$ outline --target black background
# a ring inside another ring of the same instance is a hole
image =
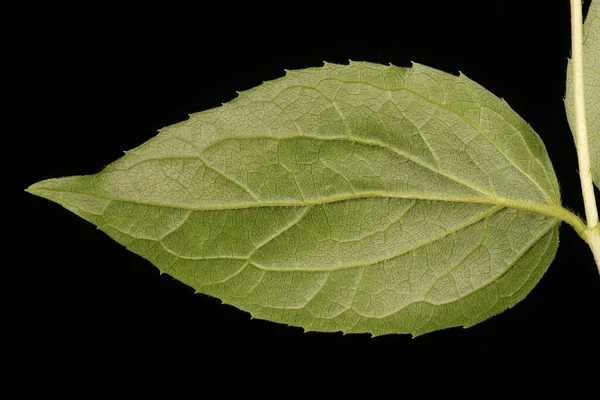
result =
[[[456,74],[459,70],[505,100],[540,134],[555,166],[565,206],[583,216],[575,150],[563,107],[565,71],[570,50],[569,1],[465,1],[443,2],[397,0],[393,2],[335,3],[288,3],[240,5],[226,2],[188,6],[133,4],[113,8],[105,5],[45,6],[24,10],[22,28],[25,40],[17,46],[15,79],[23,88],[13,101],[24,113],[17,136],[25,158],[21,190],[40,179],[94,173],[155,135],[158,128],[186,119],[188,114],[217,106],[234,98],[236,92],[282,76],[285,70],[319,66],[325,61],[346,64],[348,59],[406,66],[413,61]],[[288,382],[283,394],[325,383],[337,389],[392,387],[399,395],[414,386],[424,394],[433,389],[469,390],[482,383],[490,395],[516,379],[528,379],[536,372],[575,372],[581,376],[577,388],[587,380],[581,360],[595,360],[597,374],[600,302],[600,280],[589,249],[570,227],[562,226],[558,256],[536,288],[516,307],[470,329],[455,328],[415,338],[398,335],[371,338],[367,335],[303,333],[301,329],[250,319],[248,314],[191,290],[133,254],[88,223],[52,203],[23,192],[19,200],[23,253],[16,267],[22,287],[18,301],[21,333],[17,345],[21,371],[43,388],[106,387],[122,381],[149,388],[165,378],[153,379],[156,374],[185,374],[174,387],[193,387],[200,394],[219,380],[222,393],[236,388],[266,390],[275,382]],[[429,384],[417,387],[413,377],[427,378]],[[448,386],[439,383],[444,376],[453,377]],[[253,379],[251,384],[238,383],[244,377]]]

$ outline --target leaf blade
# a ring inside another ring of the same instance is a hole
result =
[[[478,292],[498,290],[505,278],[532,266],[535,283],[554,257],[559,220],[542,210],[560,207],[558,185],[544,147],[535,133],[506,104],[463,76],[456,77],[417,64],[409,69],[355,62],[348,66],[328,64],[321,68],[288,72],[286,76],[246,92],[220,108],[192,115],[188,121],[163,129],[160,134],[95,175],[44,181],[32,186],[29,190],[66,206],[157,266],[202,293],[213,295],[258,317],[314,329],[353,332],[422,334],[433,329],[473,323],[519,301],[525,295],[518,290],[530,281],[523,271],[506,286],[519,296],[508,295],[483,308],[462,298],[478,298]],[[417,323],[413,311],[421,307],[438,316]],[[470,304],[463,316],[456,315],[462,304]],[[515,260],[508,264],[501,258],[512,254]],[[493,230],[492,241],[487,243],[488,227]],[[450,306],[431,304],[447,300]],[[537,255],[544,263],[532,262]],[[465,259],[452,259],[464,253]]]

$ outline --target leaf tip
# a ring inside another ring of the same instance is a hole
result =
[[[24,190],[25,192],[38,196],[40,196],[41,192],[46,188],[44,184],[45,183],[49,181],[50,180],[42,180],[31,185],[25,189]]]
[[[26,188],[25,191],[26,192],[58,203],[57,198],[62,188],[61,187],[62,179],[46,179],[35,183]]]
[[[96,216],[101,215],[110,202],[110,200],[96,195],[93,180],[93,176],[72,176],[68,177],[47,179],[40,181],[28,187],[25,191],[56,203],[62,206],[83,218],[91,222]]]

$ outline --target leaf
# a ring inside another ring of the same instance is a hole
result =
[[[596,1],[592,1],[589,7],[586,20],[583,26],[583,56],[585,106],[591,167],[593,180],[596,186],[600,188],[600,7]],[[567,116],[571,130],[575,139],[574,118],[574,113],[572,72],[571,59],[568,63],[565,103]]]
[[[546,270],[556,253],[560,204],[557,180],[540,137],[505,103],[463,75],[457,77],[415,63],[412,69],[353,62],[349,66],[326,64],[322,67],[287,72],[285,77],[262,84],[221,107],[192,115],[187,121],[162,129],[158,135],[94,175],[45,180],[31,186],[28,191],[56,202],[89,221],[134,252],[153,262],[158,268],[197,290],[251,313],[254,317],[320,331],[367,332],[372,334],[409,333],[416,335],[453,326],[471,326],[515,305],[534,287]]]

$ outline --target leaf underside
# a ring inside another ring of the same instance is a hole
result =
[[[411,69],[352,62],[348,65],[326,64],[322,67],[287,72],[285,77],[262,84],[221,107],[191,115],[187,121],[162,129],[158,135],[94,175],[45,180],[30,187],[28,191],[56,202],[94,224],[127,248],[153,262],[160,270],[204,293],[251,313],[254,317],[301,327],[305,330],[381,334],[408,333],[415,335],[455,326],[471,326],[515,305],[535,286],[555,256],[558,240],[558,220],[534,211],[540,206],[560,206],[558,184],[542,142],[532,129],[504,102],[461,74],[457,77],[415,63]]]
[[[595,185],[600,188],[600,6],[593,0],[589,7],[585,22],[583,26],[583,38],[584,96],[586,114],[590,159],[593,180]],[[567,71],[567,77],[565,101],[566,112],[571,129],[575,139],[574,118],[574,111],[573,88],[571,59],[569,61]]]

